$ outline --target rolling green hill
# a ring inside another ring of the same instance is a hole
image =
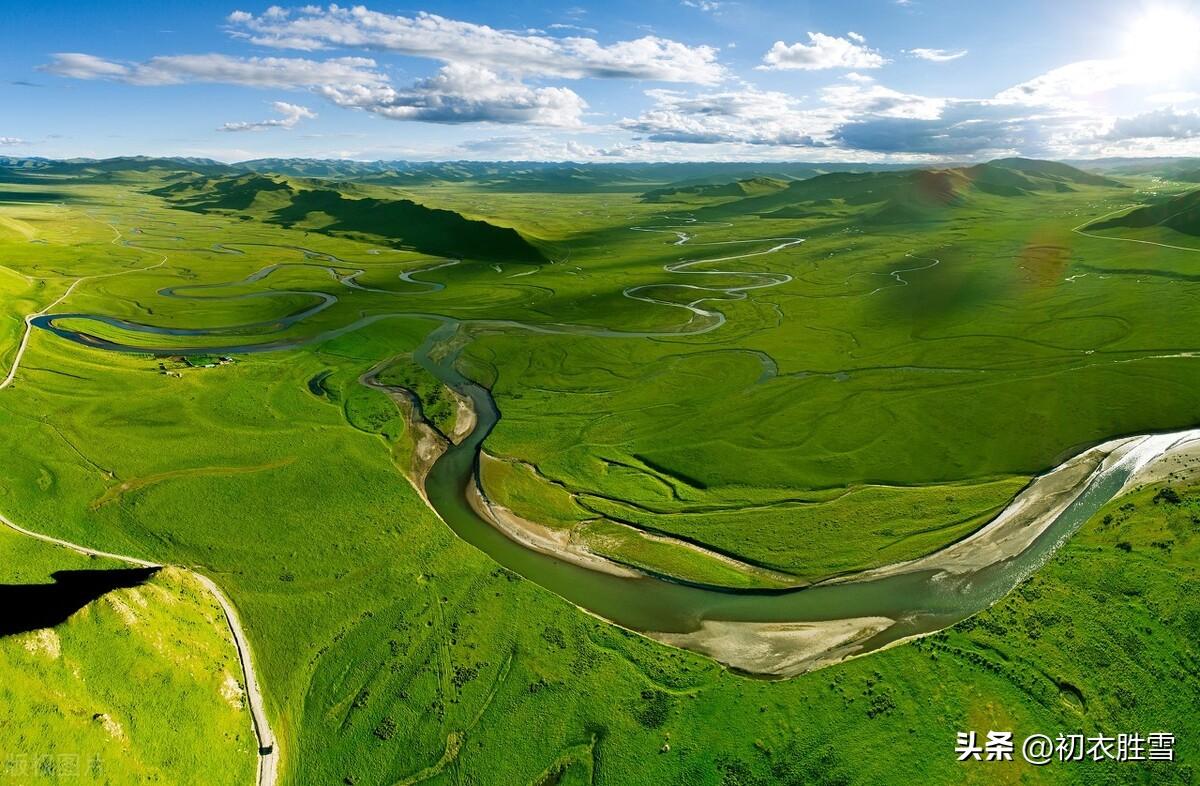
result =
[[[642,195],[642,202],[661,202],[686,201],[696,198],[719,197],[745,197],[758,196],[777,192],[788,187],[788,182],[777,178],[759,176],[727,183],[683,185],[674,186],[648,191]]]
[[[1072,162],[1081,167],[1091,171],[1121,176],[1135,176],[1142,175],[1155,176],[1179,182],[1200,182],[1200,158],[1146,157],[1137,158],[1109,158],[1090,161]]]
[[[350,196],[323,183],[314,183],[270,175],[249,174],[224,178],[184,177],[149,193],[166,198],[178,208],[204,213],[214,212],[235,213],[242,217],[339,236],[377,238],[396,246],[405,246],[430,254],[488,260],[540,261],[544,259],[540,251],[515,230],[468,218],[454,211],[431,208],[407,199],[383,199]]]
[[[791,183],[784,189],[723,204],[709,209],[714,216],[757,215],[770,218],[844,217],[872,223],[903,223],[939,220],[947,216],[948,209],[986,202],[989,197],[1016,198],[1049,193],[1070,193],[1086,186],[1121,187],[1119,182],[1059,163],[1012,158],[967,167],[883,172],[835,172]]]
[[[1200,190],[1196,190],[1162,201],[1139,208],[1120,216],[1091,224],[1087,227],[1090,231],[1122,227],[1127,228],[1142,228],[1156,226],[1162,226],[1188,235],[1200,235]]]

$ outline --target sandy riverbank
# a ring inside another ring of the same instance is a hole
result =
[[[751,673],[780,677],[789,677],[839,662],[858,653],[862,642],[894,624],[892,619],[885,617],[863,617],[821,622],[757,623],[704,620],[698,630],[688,633],[652,633],[646,634],[660,642],[701,653],[737,669]]]
[[[489,500],[476,480],[466,491],[467,499],[473,510],[512,540],[534,550],[583,567],[617,576],[632,578],[641,577],[645,574],[621,565],[589,550],[586,545],[576,540],[569,530],[556,529],[522,518],[507,508]]]
[[[1086,450],[1032,481],[988,524],[961,540],[925,557],[830,579],[816,586],[872,581],[904,574],[970,575],[1027,551],[1096,481],[1114,474],[1129,475],[1116,496],[1146,484],[1181,476],[1184,472],[1200,474],[1200,433],[1200,429],[1167,434],[1145,435],[1115,439]],[[808,622],[761,622],[700,619],[694,631],[679,633],[641,632],[662,643],[700,652],[737,670],[770,676],[789,677],[898,643],[912,637],[887,632],[903,620],[877,615]],[[489,499],[475,474],[463,492],[475,513],[510,539],[530,549],[584,568],[618,577],[654,579],[650,575],[596,553],[571,529],[550,527],[518,516],[514,511]],[[369,371],[363,382],[386,391],[401,405],[415,437],[414,483],[422,493],[425,474],[451,442],[426,423],[407,390],[380,385]],[[460,410],[455,435],[466,436],[478,423],[469,398],[456,396]]]

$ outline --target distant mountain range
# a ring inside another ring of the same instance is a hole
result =
[[[27,174],[87,177],[102,180],[127,174],[182,171],[214,176],[255,172],[306,178],[333,179],[392,186],[418,185],[433,182],[471,182],[478,187],[507,191],[582,193],[601,191],[648,192],[677,190],[710,185],[726,187],[733,182],[765,178],[785,181],[802,180],[833,173],[860,173],[910,171],[922,168],[918,165],[864,163],[758,162],[601,163],[445,161],[441,162],[288,158],[263,158],[227,164],[209,158],[132,156],[101,159],[82,158],[59,160],[35,157],[0,157],[0,181],[12,182]],[[1200,182],[1200,158],[1112,158],[1065,162],[1078,170],[1105,175],[1154,175],[1182,182]],[[950,165],[950,169],[967,169],[971,167]]]
[[[1011,158],[972,166],[942,169],[914,169],[886,172],[837,172],[789,182],[759,178],[724,185],[661,189],[645,192],[642,200],[654,202],[680,201],[703,207],[704,214],[715,217],[752,214],[767,218],[835,218],[851,212],[856,219],[882,223],[902,223],[940,219],[947,209],[972,204],[989,197],[1015,198],[1037,194],[1070,192],[1086,187],[1125,187],[1121,182],[1056,162]]]
[[[1155,157],[1151,158],[1111,158],[1086,161],[1068,161],[1068,163],[1091,171],[1120,176],[1151,175],[1182,182],[1200,182],[1200,158],[1180,158]]]
[[[639,193],[653,186],[714,184],[762,176],[788,180],[803,179],[834,171],[896,171],[911,166],[849,163],[842,164],[717,162],[639,163],[482,162],[476,161],[438,162],[325,160],[292,158],[266,158],[227,164],[204,158],[173,157],[161,158],[138,156],[103,159],[53,159],[0,157],[0,181],[28,174],[86,177],[102,180],[128,173],[185,172],[214,176],[259,172],[294,177],[348,180],[363,183],[394,186],[416,185],[434,182],[472,182],[478,187],[507,191],[586,193],[609,190]]]
[[[1099,187],[1123,189],[1126,185],[1103,174],[1154,175],[1182,182],[1200,182],[1200,159],[1114,159],[1085,163],[1090,171],[1064,163],[1011,157],[969,166],[921,168],[890,165],[723,162],[574,164],[539,162],[455,162],[359,161],[274,158],[227,164],[204,158],[137,157],[101,159],[0,158],[0,183],[49,183],[59,178],[145,182],[150,192],[185,210],[226,213],[330,234],[358,236],[438,255],[494,260],[543,260],[536,242],[513,229],[425,205],[379,186],[407,188],[410,194],[424,184],[469,182],[474,189],[538,193],[638,193],[645,202],[682,205],[699,217],[819,218],[885,224],[943,220],[955,208],[972,205],[995,209],[1005,199]],[[1166,226],[1185,232],[1200,233],[1199,192],[1147,206],[1097,226]]]

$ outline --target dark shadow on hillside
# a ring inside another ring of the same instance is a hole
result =
[[[0,637],[56,626],[65,621],[74,613],[113,590],[140,586],[152,577],[160,568],[146,568],[106,570],[64,570],[53,573],[54,584],[20,585],[0,585]]]
[[[63,192],[41,191],[9,191],[0,189],[0,202],[60,202],[73,198],[73,195]]]

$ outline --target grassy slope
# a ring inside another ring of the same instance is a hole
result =
[[[660,531],[675,532],[811,578],[925,551],[963,532],[1011,494],[1023,478],[1056,463],[1065,453],[1111,435],[1187,425],[1200,419],[1190,388],[1199,380],[1194,362],[1172,354],[1191,349],[1196,303],[1179,281],[1193,267],[1188,253],[1082,237],[1069,229],[1133,195],[1078,185],[1075,193],[1006,199],[988,196],[947,223],[823,230],[821,222],[744,221],[734,230],[699,226],[698,241],[796,233],[810,238],[799,250],[735,264],[791,273],[795,283],[755,293],[753,302],[722,304],[730,323],[709,336],[643,342],[515,335],[486,335],[467,349],[473,372],[493,385],[504,416],[488,445],[498,456],[534,463],[548,479],[595,498],[613,498],[641,508],[635,520]],[[617,269],[639,282],[670,279],[648,262],[695,258],[724,249],[672,246],[673,237],[617,229],[578,239],[571,252],[576,274],[555,279],[559,300]],[[883,517],[877,501],[864,507],[785,503],[794,498],[817,502],[849,482],[890,486],[896,514]],[[578,305],[575,320],[645,318],[628,300],[598,296]],[[550,491],[544,504],[524,508],[533,519],[559,507]],[[765,380],[763,362],[752,351],[770,355],[780,372]],[[635,255],[648,261],[633,275],[622,261]],[[938,484],[966,480],[977,488],[947,490]],[[947,528],[939,534],[920,533],[933,521]],[[906,286],[888,273],[908,269]],[[580,205],[563,205],[562,218],[578,212]],[[748,499],[761,505],[757,512],[742,511]],[[723,527],[719,508],[735,509]],[[657,296],[681,296],[663,288]]]
[[[1117,217],[1098,221],[1088,226],[1088,230],[1100,230],[1118,228],[1136,228],[1163,227],[1190,236],[1200,235],[1200,190],[1166,198],[1156,203],[1135,209]]]
[[[377,448],[357,456],[353,477],[365,496],[338,487],[346,473],[316,444],[325,460],[300,461],[270,475],[271,482],[190,478],[161,483],[126,499],[124,515],[99,514],[93,539],[106,541],[141,536],[150,548],[210,564],[241,605],[263,659],[265,681],[288,730],[294,782],[390,783],[418,773],[452,752],[442,780],[468,775],[481,783],[530,783],[559,760],[593,770],[599,783],[877,782],[898,778],[954,783],[963,775],[949,755],[953,729],[1011,727],[1021,732],[1167,728],[1181,734],[1181,757],[1195,762],[1190,712],[1177,695],[1195,661],[1196,501],[1172,507],[1151,503],[1151,489],[1105,526],[1102,517],[1029,584],[990,612],[918,647],[906,647],[780,684],[735,678],[700,658],[663,649],[580,614],[528,583],[494,568],[424,513]],[[276,407],[300,393],[266,383],[284,368],[256,361],[217,371],[252,375]],[[1085,766],[1036,772],[1038,782],[1094,782]],[[198,379],[196,412],[208,410],[224,387],[212,373]],[[157,460],[170,465],[200,448],[172,450],[166,437],[153,445]],[[315,494],[335,516],[297,519]],[[229,453],[232,431],[213,420],[209,439]],[[271,544],[248,548],[243,534],[266,528],[273,533]],[[900,738],[908,752],[899,762],[877,754]],[[170,523],[169,527],[139,536],[132,521]],[[128,426],[123,433],[141,441],[159,428]],[[1086,713],[1079,710],[1064,682],[1083,692]],[[978,769],[977,781],[989,782],[995,771]],[[520,728],[539,728],[537,735],[513,734]]]
[[[157,782],[179,784],[251,783],[254,778],[256,745],[248,711],[241,707],[240,666],[220,607],[200,585],[181,571],[168,569],[142,587],[115,591],[88,605],[56,628],[0,638],[0,748],[5,782],[20,783],[55,781],[97,783]],[[0,528],[0,583],[7,585],[48,584],[54,571],[128,567],[122,563],[88,558]]]
[[[725,268],[787,271],[795,281],[721,306],[730,322],[712,334],[671,339],[596,339],[491,331],[466,349],[470,371],[494,387],[503,415],[488,450],[538,466],[544,478],[576,493],[575,519],[602,515],[649,530],[677,535],[809,579],[926,553],[978,526],[1033,473],[1057,462],[1064,452],[1109,436],[1196,421],[1194,363],[1169,355],[1191,347],[1187,321],[1196,304],[1176,282],[1188,274],[1188,254],[1073,235],[1068,229],[1132,195],[1076,183],[1070,193],[1006,198],[985,194],[955,212],[955,221],[899,227],[740,218],[733,227],[697,226],[694,246],[674,247],[674,235],[629,232],[629,224],[656,225],[654,207],[635,204],[631,195],[484,195],[463,187],[429,188],[428,201],[493,220],[517,216],[520,230],[554,240],[556,263],[545,265],[467,263],[420,276],[448,283],[446,290],[409,298],[348,292],[315,264],[327,264],[281,245],[301,246],[340,256],[339,271],[366,268],[360,282],[403,294],[424,289],[395,280],[399,272],[433,264],[419,255],[371,252],[362,244],[245,222],[162,209],[157,200],[135,199],[125,230],[142,251],[102,243],[88,249],[129,266],[169,253],[172,263],[154,272],[88,282],[72,296],[71,306],[167,326],[224,325],[275,318],[313,305],[314,297],[285,293],[305,288],[340,295],[341,302],[283,334],[308,335],[398,307],[452,314],[664,330],[684,323],[686,312],[634,302],[619,295],[624,286],[667,281],[745,283],[745,277],[666,275],[660,264],[761,246],[700,244],[793,233],[810,238],[797,250],[721,265]],[[293,264],[254,284],[196,291],[206,299],[183,301],[154,297],[157,287],[238,279],[277,261]],[[492,493],[530,518],[555,520],[559,491],[545,482],[542,501],[531,488],[519,500],[494,483]],[[605,529],[604,548],[627,555],[639,542],[614,542]],[[667,300],[693,297],[695,293],[659,287],[651,294]],[[1157,275],[1140,284],[1125,268],[1145,265]],[[273,297],[218,301],[215,296],[273,291]],[[82,193],[104,204],[116,191],[92,187]],[[91,327],[97,334],[130,339],[118,329]],[[1074,392],[1120,390],[1120,395],[1076,396]],[[212,243],[228,244],[243,254],[214,252]],[[1125,285],[1112,297],[1114,275]]]
[[[92,352],[38,335],[18,385],[0,400],[0,448],[14,458],[0,486],[9,514],[36,528],[127,552],[206,567],[239,603],[256,650],[293,783],[395,783],[423,775],[485,783],[532,783],[558,769],[602,783],[959,782],[964,772],[952,762],[953,731],[1009,723],[1017,731],[1124,730],[1152,722],[1180,733],[1182,754],[1196,761],[1186,703],[1177,698],[1194,661],[1194,538],[1185,527],[1191,512],[1152,505],[1146,498],[1107,528],[1095,523],[1026,588],[977,620],[918,647],[908,646],[780,684],[732,676],[702,658],[658,646],[583,615],[455,540],[398,476],[408,448],[393,406],[353,382],[371,364],[414,347],[430,325],[392,320],[312,350],[249,358],[230,366],[163,377],[153,360]],[[771,386],[852,383],[806,376],[762,382],[762,364],[744,348],[771,350],[782,372],[909,351],[914,326],[948,329],[912,302],[907,319],[870,318],[875,301],[830,311],[786,292],[759,295],[768,305],[731,305],[729,328],[706,339],[627,343],[611,351],[598,342],[482,337],[471,364],[494,383],[505,417],[496,444],[566,478],[589,470],[571,451],[574,424],[594,421],[597,400],[620,416],[607,418],[622,438],[604,440],[631,469],[601,479],[633,503],[685,494],[708,505],[777,500],[796,477],[822,477],[805,453],[827,447],[830,435],[755,465],[779,486],[709,482],[696,468],[740,465],[730,442],[705,437],[688,465],[653,450],[703,428],[756,437],[814,427],[804,408],[822,408],[883,435],[875,448],[850,451],[836,473],[890,449],[883,467],[908,479],[935,466],[911,460],[925,449],[969,478],[990,477],[982,467],[1025,466],[1023,455],[997,452],[1007,441],[952,440],[954,422],[980,433],[1006,402],[992,381],[970,384],[927,421],[955,418],[921,442],[906,444],[929,401],[956,388],[886,388],[867,373],[846,400],[888,394],[887,419],[788,387],[756,401]],[[997,277],[1029,295],[1023,320],[976,302],[971,313],[989,331],[912,351],[926,362],[961,358],[1017,370],[1011,401],[1028,400],[1033,379],[1049,401],[1089,366],[1088,343],[1106,337],[1114,358],[1136,357],[1144,330],[1185,346],[1186,299],[1174,331],[1156,314],[1125,314],[1129,327],[1106,334],[1111,318],[1081,319],[1062,333],[1033,315],[1114,308],[1097,290],[1062,283],[1074,257],[1020,252],[1038,232],[1102,260],[1107,245],[1049,231],[1096,207],[1097,194],[1033,205],[1048,227],[1024,222],[1016,244],[1013,226],[977,230],[981,263],[959,258],[968,293]],[[529,268],[459,267],[436,274],[453,285],[420,305],[518,316],[532,310],[600,320],[618,300],[578,307],[606,275],[630,282],[664,277],[652,264],[679,256],[659,238],[612,230],[579,241],[572,259],[531,277],[506,278]],[[183,241],[155,240],[176,258],[165,271],[110,279],[81,289],[71,306],[179,324],[220,315],[147,294],[171,282],[231,280],[289,255],[281,249],[238,256],[197,250],[231,237],[216,218],[166,229],[178,215],[128,197],[125,221]],[[1134,428],[1152,412],[1166,424],[1188,390],[1187,369],[1165,360],[1108,365],[1108,407],[1073,402],[1073,416],[1021,431],[1036,462],[1115,423]],[[824,238],[791,263],[813,289],[845,287],[847,268],[888,271],[865,238]],[[866,357],[836,338],[799,344],[783,340],[769,304],[806,308],[804,324],[830,328],[857,318]],[[566,196],[529,220],[560,233],[584,210],[623,215],[628,203]],[[647,416],[647,382],[697,409],[662,430]],[[380,263],[348,240],[307,239],[360,265]],[[1096,782],[1085,768],[1059,767],[1028,774],[1040,781]],[[704,409],[738,384],[751,387],[749,402]],[[299,240],[282,229],[241,229],[268,243]],[[1170,552],[1147,545],[1163,526],[1178,528]],[[1127,306],[1174,296],[1163,287],[1133,292]],[[343,304],[318,318],[332,324],[374,300]],[[1059,694],[1062,680],[1083,692],[1087,714]],[[313,396],[306,382],[326,370],[332,396]],[[833,250],[845,266],[832,274],[811,263]],[[892,533],[859,539],[864,562]],[[135,489],[93,509],[93,504],[129,480]],[[860,532],[859,519],[847,513],[831,529]],[[978,496],[1004,501],[1007,480]],[[1153,403],[1136,391],[1157,373]],[[1032,322],[1050,348],[1025,340]],[[994,782],[994,770],[971,771],[976,782]],[[504,209],[540,203],[536,197],[518,197]],[[903,739],[904,757],[880,756]],[[440,194],[447,202],[475,197],[461,191]],[[146,254],[117,249],[126,265]],[[1161,624],[1154,616],[1167,607],[1179,611]],[[1132,662],[1123,655],[1136,642],[1143,652]],[[541,432],[525,432],[540,409]],[[901,248],[914,237],[883,238]],[[527,283],[553,290],[533,297]],[[1150,627],[1145,638],[1119,634]]]
[[[434,254],[509,261],[542,261],[541,253],[513,229],[467,219],[453,211],[430,208],[407,199],[349,197],[332,188],[324,188],[309,182],[300,185],[279,177],[248,175],[228,178],[184,180],[152,191],[185,209],[200,212],[225,211],[288,227],[295,226],[331,234],[383,238],[392,243]]]

